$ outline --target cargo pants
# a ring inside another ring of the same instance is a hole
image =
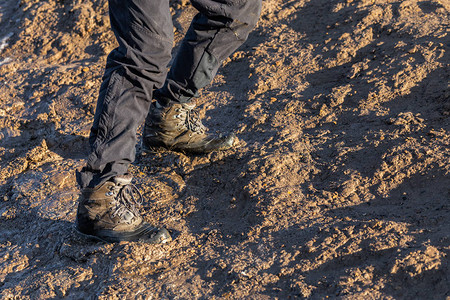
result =
[[[108,56],[102,84],[100,88],[94,119],[89,138],[91,149],[86,165],[77,175],[77,180],[81,188],[93,187],[118,175],[126,174],[130,163],[134,161],[138,126],[142,124],[149,110],[152,99],[157,99],[163,104],[170,102],[187,102],[196,95],[199,90],[210,83],[222,62],[246,40],[250,32],[255,26],[261,12],[261,0],[191,0],[192,5],[198,10],[198,14],[194,17],[168,72],[167,67],[170,61],[173,44],[173,24],[168,0],[109,0],[109,11],[111,26],[119,45]]]

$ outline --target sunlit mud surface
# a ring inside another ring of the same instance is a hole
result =
[[[240,139],[237,149],[200,156],[192,156],[171,152],[143,154],[138,143],[138,156],[130,171],[145,198],[143,214],[148,222],[169,228],[175,240],[162,246],[133,243],[106,244],[81,238],[73,230],[79,190],[75,181],[75,171],[83,166],[89,149],[88,137],[107,53],[117,46],[109,26],[106,0],[1,0],[0,7],[0,297],[4,299],[126,299],[287,299],[291,298],[408,299],[449,298],[450,204],[450,158],[449,25],[450,5],[448,1],[326,0],[265,0],[261,20],[244,45],[226,61],[212,84],[203,91],[197,101],[205,124],[212,130],[234,130]],[[170,2],[177,46],[195,11],[185,0]]]

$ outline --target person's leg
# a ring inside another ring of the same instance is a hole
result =
[[[261,0],[191,0],[192,4],[199,12],[193,20],[174,60],[164,86],[155,93],[162,105],[166,100],[185,103],[197,95],[197,92],[211,82],[223,61],[245,42],[258,21],[261,9]]]
[[[145,123],[143,139],[143,149],[150,149],[162,147],[174,150],[201,153],[217,150],[223,150],[232,147],[235,139],[235,134],[215,136],[217,135],[207,133],[197,114],[192,111],[194,105],[191,100],[199,90],[209,84],[216,74],[222,62],[246,40],[251,30],[255,27],[261,11],[261,0],[192,0],[192,5],[200,11],[194,18],[182,43],[163,87],[155,92],[155,98],[158,102],[153,103]]]
[[[109,0],[109,8],[111,25],[120,46],[112,51],[108,57],[102,85],[100,91],[90,137],[91,151],[86,166],[77,175],[77,180],[82,188],[77,212],[76,227],[80,233],[109,242],[125,240],[137,240],[153,243],[164,243],[171,239],[167,230],[156,228],[145,222],[138,209],[142,201],[142,196],[135,186],[131,184],[132,177],[127,174],[128,166],[135,159],[136,134],[137,128],[143,121],[151,103],[153,90],[162,86],[166,73],[167,66],[170,60],[173,43],[173,27],[169,7],[169,0]]]
[[[81,187],[93,187],[115,176],[125,174],[129,165],[135,158],[136,132],[137,128],[144,120],[151,102],[153,90],[162,86],[167,73],[167,66],[171,58],[171,51],[173,44],[173,27],[168,0],[147,1],[143,0],[109,0],[109,6],[111,25],[120,46],[109,54],[107,61],[105,73],[100,90],[96,111],[90,137],[91,153],[88,158],[87,166],[76,176]]]

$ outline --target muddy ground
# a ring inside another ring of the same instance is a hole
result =
[[[298,298],[389,299],[450,299],[450,155],[449,28],[450,2],[446,0],[415,1],[361,0],[265,0],[260,22],[245,44],[226,61],[212,84],[202,91],[198,104],[207,126],[215,130],[235,130],[240,141],[237,149],[201,156],[189,156],[172,152],[150,154],[140,153],[130,169],[145,197],[144,214],[146,221],[170,228],[175,241],[157,246],[130,242],[108,244],[82,239],[73,229],[79,191],[73,174],[84,165],[88,149],[88,136],[107,53],[117,45],[109,28],[106,0],[0,0],[0,294],[2,299],[199,299],[294,299]],[[176,41],[175,49],[195,12],[187,1],[171,1]]]

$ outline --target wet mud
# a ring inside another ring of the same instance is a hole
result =
[[[130,170],[145,199],[142,213],[148,222],[169,228],[175,240],[163,246],[129,242],[112,244],[90,241],[78,236],[73,229],[79,191],[75,181],[75,171],[83,166],[89,149],[88,138],[106,56],[117,44],[109,27],[106,0],[1,0],[0,9],[0,293],[2,299],[302,299],[340,298],[345,299],[449,299],[450,215],[450,158],[449,25],[450,5],[448,1],[327,0],[265,0],[260,21],[246,43],[227,60],[210,86],[196,99],[205,123],[212,130],[235,131],[239,139],[238,148],[197,157],[173,152],[143,153],[137,144],[138,155]],[[187,1],[171,1],[176,47],[196,12]]]

